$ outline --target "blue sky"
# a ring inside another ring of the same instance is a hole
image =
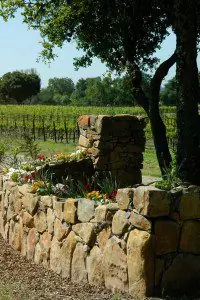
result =
[[[47,65],[41,61],[37,64],[36,60],[42,48],[40,43],[41,39],[38,31],[28,30],[27,25],[23,23],[19,14],[14,20],[10,20],[6,23],[0,20],[0,38],[1,42],[0,53],[0,76],[7,72],[17,70],[23,70],[33,68],[37,70],[41,77],[42,85],[46,86],[49,78],[58,77],[70,77],[75,83],[80,78],[100,76],[106,72],[106,68],[98,59],[94,59],[94,62],[91,67],[85,68],[81,68],[76,72],[73,65],[73,57],[79,56],[81,52],[76,50],[75,44],[67,44],[61,49],[57,49],[56,52],[58,56],[50,65]],[[168,57],[172,54],[175,46],[175,38],[172,33],[164,42],[161,48],[157,53],[157,54],[161,61]],[[175,66],[169,73],[166,79],[168,79],[175,74]]]

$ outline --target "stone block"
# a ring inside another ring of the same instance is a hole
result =
[[[167,220],[157,220],[155,224],[156,245],[156,253],[157,255],[161,255],[170,253],[177,252],[179,244],[180,232],[180,225],[177,223],[173,221]]]
[[[83,128],[88,128],[90,124],[90,116],[88,115],[83,115],[79,117],[77,123],[78,121],[78,125]]]
[[[179,254],[173,261],[169,268],[164,272],[161,288],[163,292],[163,298],[167,297],[177,299],[177,295],[182,299],[199,299],[200,275],[200,256],[193,255],[189,254]],[[183,296],[183,298],[180,297]]]
[[[127,256],[128,270],[129,288],[129,292],[134,299],[146,299],[147,296],[152,296],[154,289],[154,273],[155,267],[154,263],[155,249],[155,237],[147,232],[136,229],[131,231],[128,238],[127,245]]]
[[[180,249],[180,251],[184,252],[188,252],[194,254],[200,254],[200,220],[191,220],[193,221],[188,221],[184,222],[181,234]]]
[[[38,211],[34,216],[34,221],[35,227],[39,233],[43,233],[46,229],[47,231],[47,215],[42,211]]]
[[[79,199],[78,204],[78,209],[77,214],[78,212],[78,220],[81,222],[89,222],[94,216],[95,209],[94,206],[94,201],[87,199],[82,198],[84,199]]]
[[[30,184],[23,184],[22,186],[18,186],[19,193],[24,196],[27,194],[31,193],[31,188]]]
[[[47,208],[51,208],[53,207],[53,203],[52,196],[46,195],[45,196],[41,196],[40,199],[40,209],[42,210],[46,210]]]
[[[96,236],[95,231],[95,225],[92,223],[79,223],[77,224],[72,226],[72,230],[83,240],[83,242],[89,245],[93,245],[93,244],[95,241]]]
[[[119,209],[123,210],[127,210],[130,204],[133,200],[133,196],[134,190],[133,188],[125,188],[123,189],[118,189],[116,197],[116,200],[119,206]]]
[[[22,222],[18,222],[20,223],[14,223],[11,241],[10,240],[10,244],[14,250],[21,251],[22,243],[23,227]]]
[[[107,208],[106,205],[99,205],[101,206],[97,206],[95,210],[95,222],[102,222],[106,221]]]
[[[35,247],[39,240],[39,235],[36,229],[35,228],[31,228],[29,232],[27,238],[27,258],[32,260],[34,257],[35,251]]]
[[[191,192],[183,193],[180,200],[179,213],[180,211],[180,218],[183,220],[195,219],[199,219],[200,217],[200,194],[193,191]]]
[[[47,233],[49,232],[45,232],[40,236],[39,243],[39,244],[41,248],[41,253],[42,261],[46,267],[48,265],[49,257],[51,246],[51,242],[52,238],[51,234]]]
[[[74,199],[67,199],[64,205],[63,219],[68,223],[75,224],[77,221],[77,212],[78,200]]]
[[[88,281],[90,285],[97,286],[104,286],[104,275],[102,262],[103,256],[102,251],[96,246],[94,246],[90,252],[89,256],[87,258],[86,267],[88,275]]]
[[[126,216],[126,212],[121,210],[120,210],[116,212],[113,218],[112,225],[112,230],[113,234],[119,235],[123,234],[126,230],[128,226],[128,221]]]
[[[64,204],[66,202],[61,201],[57,201],[57,197],[54,196],[53,199],[53,210],[56,217],[62,221],[63,220],[63,216]]]
[[[25,226],[29,228],[33,228],[34,226],[34,217],[27,212],[25,211],[21,211],[20,216],[22,220],[22,222]]]
[[[23,207],[24,208],[26,209],[29,214],[33,215],[35,212],[37,208],[39,197],[37,195],[29,193],[30,194],[25,194],[21,199]]]
[[[52,209],[48,208],[47,211],[47,228],[49,233],[52,234],[54,230],[54,226],[55,218],[56,218],[54,213]]]
[[[97,238],[98,244],[101,249],[104,249],[107,243],[107,242],[111,236],[111,229],[110,227],[106,227],[108,228],[104,228],[98,235]]]
[[[69,279],[71,279],[71,268],[73,253],[75,249],[76,245],[79,240],[78,238],[73,231],[71,231],[64,242],[61,248],[61,254],[60,258],[61,272],[62,277]]]
[[[137,228],[143,230],[147,231],[151,231],[152,226],[151,221],[148,220],[148,219],[141,215],[133,211],[130,214],[130,223]]]
[[[87,253],[83,244],[81,243],[77,243],[76,247],[73,254],[72,264],[71,275],[72,273],[72,278],[71,278],[73,282],[79,282],[83,283],[83,284],[88,282],[87,280],[86,261]]]
[[[156,188],[152,186],[141,186],[135,189],[135,191],[133,201],[134,206],[137,211],[141,214],[148,217],[153,217],[168,216],[170,212],[170,203],[171,205],[170,197],[167,196],[167,192]]]
[[[127,263],[127,258],[125,253],[120,246],[120,240],[113,236],[112,238],[108,240],[104,249],[103,254],[103,264],[104,276],[105,284],[106,288],[110,289],[113,291],[119,290],[120,291],[127,292],[128,290],[128,284]]]
[[[69,233],[71,231],[71,227],[66,223],[62,223],[57,217],[54,224],[54,233],[55,239],[56,237],[58,241],[62,241]]]
[[[50,269],[59,274],[61,273],[61,243],[55,238],[54,237],[51,243],[50,256]]]
[[[88,139],[82,135],[80,135],[79,140],[79,142],[78,142],[81,147],[90,148],[92,145],[92,141]]]

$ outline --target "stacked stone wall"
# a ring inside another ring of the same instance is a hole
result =
[[[101,173],[107,171],[111,173],[113,178],[122,186],[132,185],[137,183],[141,183],[142,179],[141,173],[143,158],[143,152],[145,148],[145,138],[144,127],[146,126],[145,119],[130,115],[115,115],[117,116],[103,115],[96,116],[94,115],[86,115],[79,117],[78,124],[80,129],[79,148],[87,150],[87,152],[93,160],[95,172]]]
[[[130,188],[119,189],[117,195],[117,203],[97,206],[94,201],[87,199],[68,199],[62,201],[53,196],[40,196],[31,193],[29,185],[18,186],[13,181],[5,181],[3,185],[0,207],[0,231],[3,237],[15,250],[20,251],[23,256],[47,268],[74,282],[83,282],[129,293],[135,299],[143,299],[147,296],[166,294],[194,294],[199,296],[200,286],[200,188],[192,186],[168,192],[157,189],[153,186],[142,186]]]

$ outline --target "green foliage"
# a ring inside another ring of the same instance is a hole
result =
[[[169,169],[166,168],[166,173],[165,171],[166,177],[166,178],[160,181],[156,182],[155,186],[160,189],[166,190],[170,190],[179,186],[181,182],[179,178],[178,179],[177,164],[175,159],[173,159],[171,166],[171,168]]]
[[[6,147],[4,143],[0,143],[0,161],[1,163],[3,158],[4,158],[6,151]]]
[[[17,172],[13,172],[11,176],[11,180],[15,182],[18,182],[20,178],[20,174]]]
[[[19,149],[20,153],[21,153],[25,154],[29,156],[33,159],[36,159],[40,151],[40,147],[39,149],[38,144],[36,141],[35,142],[33,136],[29,134],[24,134],[23,136],[23,140],[18,144],[20,144]]]
[[[25,100],[29,99],[33,96],[38,94],[40,90],[40,87],[41,81],[38,75],[34,73],[28,73],[28,74],[24,72],[15,71],[13,72],[9,72],[3,75],[0,79],[0,97],[2,102],[9,103],[15,102],[20,104],[24,102]]]
[[[120,187],[120,185],[112,175],[110,172],[104,172],[96,176],[96,178],[94,178],[95,185],[101,190],[101,193],[108,195],[110,195],[114,189],[114,191],[117,191]]]

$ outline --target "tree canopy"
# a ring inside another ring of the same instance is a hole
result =
[[[32,72],[33,73],[28,73],[16,71],[12,72],[9,72],[3,75],[0,79],[0,95],[1,101],[7,103],[11,103],[15,102],[19,104],[23,103],[25,100],[29,99],[33,96],[38,94],[40,90],[41,85],[41,81],[39,76],[36,74]]]
[[[150,119],[156,152],[163,175],[167,174],[163,169],[170,167],[171,157],[167,143],[165,127],[159,113],[159,96],[161,84],[171,66],[176,62],[177,70],[177,134],[178,141],[177,152],[178,174],[184,180],[199,183],[200,173],[200,134],[199,130],[200,122],[198,113],[199,91],[199,84],[197,62],[197,45],[199,40],[200,26],[200,0],[109,0],[105,1],[99,0],[75,0],[69,1],[61,0],[39,1],[17,0],[1,0],[1,15],[7,18],[14,15],[16,9],[20,8],[26,22],[32,27],[40,30],[44,48],[42,54],[44,58],[49,59],[54,58],[53,49],[55,45],[61,47],[66,42],[75,40],[78,48],[85,50],[84,56],[75,59],[75,66],[86,66],[91,64],[93,56],[97,56],[112,70],[119,72],[127,71],[132,78],[132,85],[134,97],[139,104],[144,108]],[[154,67],[157,60],[155,52],[168,34],[169,27],[173,29],[177,39],[176,47],[171,57],[157,67],[151,81],[150,92],[147,96],[142,87],[142,75],[141,70]]]

